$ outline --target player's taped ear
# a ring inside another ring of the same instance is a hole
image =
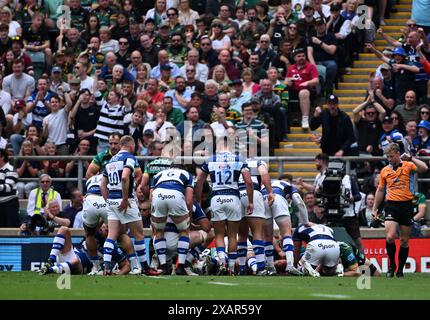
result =
[[[176,227],[177,227],[178,231],[183,231],[188,229],[190,225],[190,220],[189,215],[186,219],[181,222],[177,223],[175,223]]]

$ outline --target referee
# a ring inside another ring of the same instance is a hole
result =
[[[414,210],[412,202],[414,195],[414,172],[423,173],[427,171],[428,167],[424,162],[406,154],[400,155],[400,150],[399,145],[395,143],[391,143],[386,147],[385,151],[389,164],[383,168],[380,174],[380,182],[375,197],[375,201],[373,207],[373,215],[376,219],[378,212],[378,208],[383,201],[386,193],[385,216],[386,249],[389,259],[389,264],[388,271],[386,275],[390,278],[394,276],[396,269],[395,257],[396,251],[395,239],[397,235],[397,227],[400,226],[400,248],[398,256],[399,267],[396,274],[397,277],[403,277],[403,269],[409,253],[409,239],[413,222]]]

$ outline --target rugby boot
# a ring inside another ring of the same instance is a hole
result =
[[[396,270],[396,265],[394,264],[395,265],[390,265],[388,268],[388,270],[386,274],[386,277],[389,278],[393,278]]]
[[[404,276],[403,271],[399,271],[401,270],[397,271],[396,276],[398,278],[404,278]]]
[[[298,276],[303,276],[304,274],[296,268],[293,266],[290,267],[286,269],[286,273],[289,275]]]
[[[142,274],[149,276],[158,276],[165,273],[164,272],[163,270],[162,270],[150,268],[148,264],[145,262],[146,263],[142,263],[143,268],[142,270]]]
[[[267,267],[267,275],[270,276],[276,276],[277,274],[276,268],[274,267]]]
[[[268,270],[264,268],[264,269],[257,270],[257,271],[256,275],[259,276],[267,276],[268,274]]]

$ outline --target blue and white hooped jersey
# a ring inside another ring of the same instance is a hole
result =
[[[160,188],[174,190],[184,193],[186,188],[189,187],[193,188],[194,184],[194,180],[192,175],[186,171],[181,169],[175,168],[170,168],[172,169],[167,169],[160,172],[153,177],[151,184],[151,188],[155,189]]]
[[[129,198],[133,197],[134,176],[137,159],[130,153],[125,151],[121,151],[111,158],[111,159],[106,165],[103,172],[103,176],[107,177],[108,179],[109,198],[114,199],[122,199],[122,173],[124,168],[129,168],[131,172],[129,183]]]
[[[245,161],[241,159],[241,157],[230,152],[222,152],[212,156],[206,163],[201,166],[201,168],[205,173],[209,174],[212,182],[212,196],[221,195],[235,195],[239,196],[239,188],[238,184],[239,178],[243,170],[247,170],[248,167]]]
[[[254,190],[260,190],[261,182],[261,177],[259,173],[258,168],[261,166],[268,168],[267,164],[264,161],[251,159],[246,159],[246,163],[249,169],[252,181],[254,188]],[[242,175],[240,175],[239,180],[239,189],[242,190],[246,188],[246,185]]]
[[[334,230],[329,227],[322,225],[318,224],[310,227],[306,227],[305,225],[301,225],[296,228],[292,237],[294,241],[303,241],[307,243],[314,240],[331,240],[335,241],[334,234]]]
[[[99,174],[94,176],[93,176],[86,181],[86,194],[98,195],[101,196],[100,184],[103,176],[103,174]]]
[[[293,194],[298,192],[297,188],[295,187],[290,183],[285,181],[277,180],[272,180],[271,184],[272,186],[272,190],[274,194],[277,194],[283,197],[287,200],[291,199]],[[267,195],[267,191],[263,185],[261,191],[263,195]]]

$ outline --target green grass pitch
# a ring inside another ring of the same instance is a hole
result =
[[[40,276],[33,272],[1,272],[0,277],[0,299],[116,299],[129,299],[173,300],[190,299],[194,300],[205,299],[231,300],[240,299],[244,300],[253,299],[261,300],[322,299],[334,300],[353,299],[430,299],[430,274],[406,274],[404,279],[388,279],[384,276],[377,278],[372,278],[369,290],[357,290],[357,278],[344,278],[334,277],[318,278],[277,276],[273,277],[233,277],[201,276],[197,277],[175,276],[150,277],[140,276],[126,276],[96,277],[75,275],[71,277],[71,289],[58,290],[56,283],[59,275]]]

